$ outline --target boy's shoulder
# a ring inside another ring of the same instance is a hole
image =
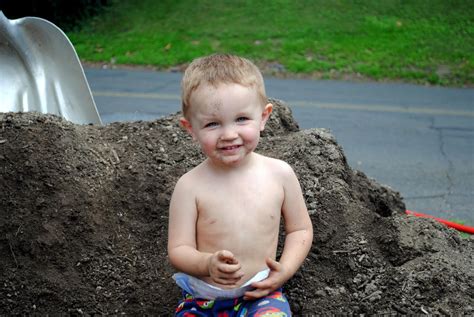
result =
[[[201,162],[200,164],[194,167],[181,176],[177,181],[182,183],[185,182],[191,182],[195,179],[196,179],[200,178],[203,172],[204,167],[203,169],[204,162]]]
[[[280,159],[274,158],[260,154],[255,153],[261,161],[265,167],[272,170],[272,172],[285,174],[292,173],[293,173],[293,170],[289,163]]]

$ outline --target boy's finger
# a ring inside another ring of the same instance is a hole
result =
[[[240,281],[244,275],[244,273],[240,272],[236,272],[232,274],[228,274],[220,272],[222,273],[218,274],[214,277],[214,280],[219,279],[219,281],[226,281],[225,285],[226,284],[231,284],[236,283]]]
[[[218,266],[218,270],[223,273],[233,273],[239,271],[241,268],[241,264],[227,264],[225,265],[220,265]]]
[[[218,270],[220,276],[227,276],[233,278],[241,277],[244,276],[244,272],[241,271],[240,268],[236,269],[227,269],[223,268],[225,269],[217,269],[217,272]]]
[[[220,284],[229,286],[233,285],[237,286],[235,285],[239,282],[240,278],[234,279],[230,279],[222,277],[217,277],[219,278],[215,278],[214,281]]]
[[[236,272],[228,273],[220,272],[216,275],[219,277],[225,279],[233,279],[240,280],[244,275],[244,273],[240,271],[238,271]]]
[[[256,290],[245,292],[244,296],[244,300],[252,300],[260,298],[265,296],[269,294],[271,292],[267,289],[256,289]]]
[[[273,271],[279,271],[281,268],[281,264],[275,260],[271,259],[272,258],[267,258],[266,261],[267,266]]]
[[[222,262],[225,262],[229,264],[236,264],[237,262],[232,252],[225,250],[221,250],[223,251],[219,251],[218,256],[218,260]]]

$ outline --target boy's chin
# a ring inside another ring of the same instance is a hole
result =
[[[247,159],[247,155],[236,155],[234,156],[229,156],[218,158],[211,159],[211,161],[214,165],[218,166],[227,167],[234,167],[238,166]]]

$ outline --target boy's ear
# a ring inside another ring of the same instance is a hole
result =
[[[273,110],[273,105],[270,103],[268,103],[264,108],[263,112],[262,113],[262,119],[260,127],[260,131],[263,131],[265,127],[265,125],[271,114]]]
[[[194,138],[195,138],[194,134],[192,130],[192,126],[191,123],[185,118],[183,117],[179,119],[181,126]]]

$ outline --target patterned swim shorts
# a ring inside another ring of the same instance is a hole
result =
[[[265,297],[260,298],[256,300],[247,301],[242,297],[234,299],[208,300],[195,298],[183,291],[183,298],[176,310],[176,316],[182,317],[201,316],[234,317],[245,317],[249,316],[264,317],[291,317],[291,312],[288,302],[281,289],[279,289],[270,294]]]

